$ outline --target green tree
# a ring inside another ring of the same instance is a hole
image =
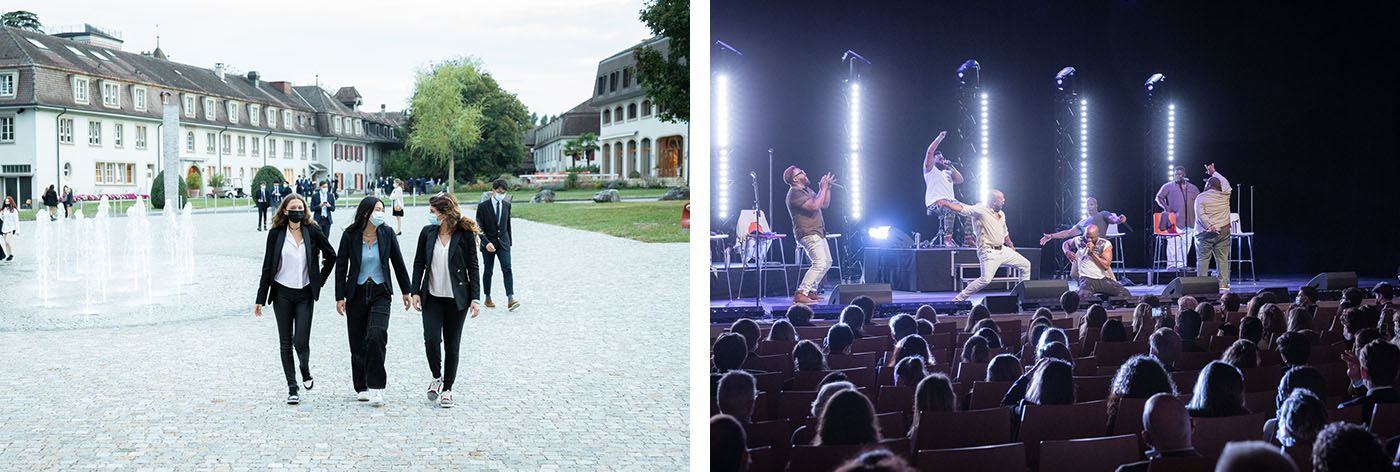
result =
[[[20,29],[36,32],[42,32],[42,25],[36,14],[28,11],[20,10],[5,13],[0,16],[0,25]]]
[[[530,122],[532,126],[538,126],[539,124],[539,117],[537,113],[535,112],[531,112],[530,118]]]
[[[481,138],[483,114],[480,101],[468,102],[464,99],[468,85],[480,81],[481,77],[477,70],[478,61],[472,58],[464,58],[444,62],[427,69],[420,69],[417,74],[414,93],[410,101],[410,114],[412,120],[406,143],[412,149],[420,152],[439,163],[445,160],[448,165],[447,186],[450,192],[455,183],[455,164],[457,154],[475,145]]]
[[[153,181],[150,193],[150,202],[153,208],[160,209],[164,208],[166,201],[164,178],[164,171],[161,171]],[[178,192],[179,206],[182,208],[188,199],[187,192],[187,183],[183,177],[178,177]]]
[[[563,153],[574,158],[570,165],[571,168],[579,165],[576,161],[582,156],[587,156],[599,149],[597,134],[592,133],[584,133],[579,136],[566,142],[563,148]],[[588,163],[584,161],[584,166]]]
[[[528,110],[515,94],[503,90],[491,75],[482,73],[477,81],[469,82],[464,90],[463,102],[480,104],[482,116],[480,131],[481,139],[467,148],[465,153],[459,155],[465,160],[460,176],[486,175],[497,175],[503,172],[513,172],[528,155],[523,136],[530,127]]]
[[[280,185],[286,182],[285,178],[282,172],[273,166],[264,166],[258,170],[253,179],[249,190],[251,191],[258,188],[263,183],[267,183],[275,185]]]
[[[655,35],[669,40],[668,54],[646,46],[634,50],[637,78],[647,95],[659,108],[658,119],[669,122],[689,122],[689,73],[688,60],[690,25],[689,20],[689,0],[649,0],[641,13],[641,19]]]

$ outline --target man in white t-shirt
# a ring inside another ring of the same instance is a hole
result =
[[[954,301],[964,301],[989,283],[998,269],[1004,265],[1019,269],[1021,281],[1029,280],[1030,274],[1030,262],[1017,252],[1009,237],[1004,213],[1001,211],[1005,203],[1005,196],[1000,190],[992,190],[989,195],[990,201],[982,204],[974,205],[965,205],[949,200],[940,200],[935,203],[938,207],[950,209],[973,219],[977,242],[978,255],[981,266],[980,277],[972,282],[954,298]]]
[[[1079,287],[1080,300],[1095,300],[1098,294],[1127,297],[1132,295],[1116,280],[1111,270],[1111,266],[1113,255],[1111,242],[1100,237],[1100,229],[1092,224],[1086,227],[1084,234],[1067,240],[1063,243],[1062,248],[1067,258],[1073,262]]]
[[[937,148],[946,135],[946,131],[941,131],[928,148],[923,164],[923,175],[926,186],[925,201],[927,215],[940,215],[940,228],[935,240],[940,240],[945,247],[956,247],[953,235],[953,225],[955,219],[961,220],[965,246],[972,246],[971,220],[946,207],[941,207],[937,203],[945,200],[952,203],[960,203],[955,198],[954,185],[963,183],[964,178],[948,159],[944,158],[942,154]]]

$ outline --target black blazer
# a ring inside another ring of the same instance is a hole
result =
[[[362,232],[346,230],[342,234],[339,246],[335,277],[336,301],[344,300],[353,294],[360,272],[361,256],[363,249]],[[387,292],[393,294],[391,279],[396,277],[403,293],[412,293],[395,231],[386,225],[382,225],[377,228],[377,246],[382,273],[391,278],[383,283]],[[391,276],[390,261],[394,270]]]
[[[502,201],[500,223],[497,223],[497,217],[494,206],[494,199],[488,199],[477,205],[476,214],[476,219],[482,231],[483,240],[481,244],[483,251],[486,243],[490,243],[499,251],[508,251],[512,243],[510,218],[511,218],[510,201]]]
[[[311,206],[307,210],[307,215],[317,219],[319,221],[324,220],[325,224],[329,224],[333,223],[333,213],[336,208],[336,196],[334,192],[330,190],[327,191],[327,198],[329,205],[329,211],[323,220],[321,216],[321,199],[319,189],[316,189],[310,193]]]
[[[481,291],[479,266],[474,234],[459,229],[453,233],[449,244],[448,265],[453,293],[453,297],[459,311],[466,310],[472,300],[479,300]],[[418,246],[413,264],[412,293],[427,296],[427,274],[437,243],[438,225],[426,225],[421,231],[418,240]]]
[[[270,203],[270,192],[263,188],[259,187],[255,192],[255,201],[259,207],[267,207]]]
[[[308,275],[310,282],[308,286],[313,296],[313,300],[319,299],[320,290],[325,280],[332,273],[336,259],[336,253],[322,232],[303,224],[300,228],[306,253],[306,260]],[[281,266],[281,249],[285,242],[289,227],[285,226],[269,230],[259,287],[255,304],[265,305],[276,296],[275,277]],[[321,270],[317,271],[315,266],[318,252],[323,261]]]
[[[1393,388],[1386,388],[1378,390],[1372,390],[1364,395],[1338,405],[1339,409],[1360,405],[1363,415],[1363,421],[1370,422],[1374,406],[1379,403],[1400,403],[1400,392]]]

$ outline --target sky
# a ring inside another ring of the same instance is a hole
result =
[[[124,51],[136,53],[155,49],[158,24],[161,48],[173,61],[209,68],[222,61],[238,73],[257,70],[265,81],[289,80],[298,86],[319,83],[333,92],[341,86],[355,86],[363,98],[363,110],[377,111],[382,103],[389,111],[404,110],[412,94],[415,71],[432,62],[468,55],[477,57],[503,88],[516,94],[532,113],[558,115],[589,98],[598,62],[652,36],[639,17],[643,0],[408,1],[392,5],[381,1],[267,1],[215,2],[192,8],[189,2],[161,0],[125,2],[117,9],[108,1],[68,0],[27,5],[12,2],[2,10],[26,10],[36,13],[46,28],[89,24],[122,33]]]

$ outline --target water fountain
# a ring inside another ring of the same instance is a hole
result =
[[[192,220],[192,204],[187,203],[184,208],[179,223],[179,238],[181,257],[180,271],[181,275],[180,283],[189,283],[193,282],[193,267],[195,263],[194,252],[194,244],[195,230]]]
[[[150,237],[150,225],[144,203],[144,199],[138,198],[135,204],[128,208],[126,212],[129,220],[128,227],[128,242],[133,258],[132,268],[133,278],[133,289],[140,291],[143,281],[145,284],[148,308],[153,301],[153,293],[150,281],[150,274],[151,270],[149,261],[151,244]]]
[[[50,267],[54,267],[51,255],[51,246],[50,242],[53,238],[52,231],[54,224],[40,215],[36,215],[36,248],[34,253],[38,264],[36,270],[38,274],[38,280],[43,307],[48,307],[52,306],[49,299]]]

